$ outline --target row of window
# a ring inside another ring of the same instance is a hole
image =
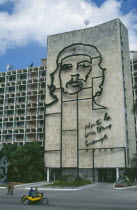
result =
[[[17,91],[15,92],[26,91],[31,91],[32,90],[33,92],[34,88],[36,90],[37,89],[41,89],[46,88],[46,82],[41,82],[43,83],[38,83],[32,84],[28,85],[30,84],[26,85],[28,86],[24,85],[16,86],[16,89],[15,86],[3,88],[4,87],[0,87],[0,92],[1,94],[4,93],[2,94],[7,93],[13,92]],[[38,84],[40,85],[37,85]]]
[[[27,73],[22,74],[18,74],[16,77],[16,75],[12,75],[3,77],[0,77],[0,83],[8,82],[12,81],[21,80],[30,79],[34,77],[34,78],[37,77],[45,77],[46,75],[46,71],[40,71],[38,76],[38,72],[31,72],[27,74]]]
[[[30,99],[29,97],[24,98],[26,97],[24,97],[10,98],[6,100],[4,100],[0,99],[0,105],[6,105],[11,103],[15,104],[13,103],[33,103],[34,101],[34,103],[38,102],[45,101],[45,96],[41,96],[41,98],[40,96],[38,100],[35,98]]]

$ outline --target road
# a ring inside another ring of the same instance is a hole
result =
[[[80,189],[82,190],[74,191],[43,191],[46,197],[48,197],[50,202],[48,206],[44,205],[37,204],[33,205],[29,205],[27,206],[22,203],[21,203],[20,199],[23,195],[28,193],[27,190],[23,189],[15,189],[14,191],[14,195],[6,195],[6,189],[0,189],[0,210],[34,210],[44,209],[49,210],[104,210],[128,210],[137,209],[137,187],[135,188],[120,190],[116,190],[112,188],[112,184],[104,183],[98,183],[94,185],[94,183],[91,187]]]

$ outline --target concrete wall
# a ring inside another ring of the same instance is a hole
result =
[[[92,28],[89,28],[51,36],[48,37],[47,76],[47,82],[46,103],[49,104],[53,101],[53,97],[49,94],[49,87],[51,84],[51,76],[54,76],[54,89],[55,87],[54,96],[59,100],[46,108],[46,137],[45,148],[46,152],[45,159],[45,167],[84,168],[92,168],[94,163],[94,168],[125,167],[125,155],[124,148],[128,151],[130,156],[135,152],[135,141],[133,116],[131,113],[130,99],[131,101],[131,84],[129,60],[128,39],[127,30],[120,21],[117,19]],[[91,70],[85,83],[83,81],[83,86],[79,85],[76,89],[74,82],[69,91],[66,87],[66,82],[71,80],[71,75],[78,73],[80,78],[85,78],[85,72]],[[78,68],[73,68],[75,63],[78,65],[79,60],[83,61],[89,57],[90,61],[89,67],[77,69]],[[90,50],[80,46],[81,45],[74,45],[61,53],[62,49],[68,46],[77,43],[81,43],[86,45],[90,45]],[[64,71],[64,62],[73,66],[71,68]],[[124,44],[121,48],[121,35],[124,41]],[[126,101],[124,98],[124,91],[126,87]],[[127,121],[129,130],[126,134]],[[127,106],[126,115],[125,114],[125,105]],[[75,89],[76,94],[71,95]],[[94,97],[98,91],[99,96]],[[90,56],[85,58],[85,54]],[[99,127],[103,127],[100,132]],[[93,155],[93,149],[95,149],[94,156]],[[122,57],[124,53],[124,60]],[[125,82],[123,86],[123,79]],[[123,54],[121,51],[122,47]]]
[[[120,25],[120,29],[119,27],[120,33],[120,46],[122,62],[123,80],[124,99],[125,103],[125,120],[126,132],[127,150],[127,157],[128,165],[130,165],[130,160],[132,159],[133,155],[136,151],[136,145],[135,130],[135,126],[133,110],[133,97],[132,88],[131,69],[130,63],[129,61],[130,57],[128,43],[128,32],[127,30],[121,22]]]

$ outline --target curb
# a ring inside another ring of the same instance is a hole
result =
[[[54,191],[52,190],[57,191],[77,191],[91,187],[97,185],[95,184],[90,184],[88,185],[87,185],[75,188],[37,188],[40,190],[46,190],[51,191],[49,190]],[[27,190],[31,188],[26,188]]]
[[[135,186],[126,187],[122,187],[116,188],[114,187],[112,188],[118,190],[121,189],[119,190],[123,189],[121,190],[133,188],[137,187],[137,185],[133,185]]]
[[[35,187],[37,185],[43,185],[41,184],[48,185],[54,183],[52,182],[47,182],[49,183],[45,182],[38,182],[34,183],[30,183],[18,185],[13,186],[16,188],[21,187],[26,187],[24,186],[28,187],[26,186],[32,187],[30,186]]]
[[[91,184],[75,188],[44,188],[38,187],[39,190],[44,191],[77,191],[85,189],[92,187],[96,185],[96,183],[94,184],[95,183]],[[26,189],[24,185],[24,188],[23,185],[17,185],[16,187],[15,185],[15,189],[29,190],[31,186],[26,186]],[[8,187],[0,187],[0,189],[5,189]],[[37,183],[30,183],[30,185],[34,184],[34,185]],[[47,186],[49,184],[48,182]],[[27,185],[29,184],[24,184]],[[39,184],[38,182],[37,184]],[[22,186],[22,188],[20,187]],[[19,187],[21,188],[18,188]]]
[[[30,183],[29,183],[17,185],[14,185],[14,188],[22,187],[23,188],[28,186],[31,187],[31,186],[34,187],[37,185],[42,185],[42,184],[46,185],[54,183],[52,182],[48,182],[48,183],[45,181],[40,182]],[[0,187],[0,189],[6,189],[7,187],[8,186],[4,187]]]
[[[59,189],[55,188],[38,188],[38,190],[45,191],[77,191],[79,190],[75,188],[73,189],[64,189],[66,188],[62,189],[58,188]],[[26,188],[26,190],[29,190],[31,188]]]
[[[78,191],[84,189],[90,188],[95,186],[97,184],[95,183],[91,184],[90,184],[75,188],[42,188],[38,187],[38,189],[42,191],[42,190],[44,191],[48,190],[46,191]],[[27,187],[28,188],[24,188],[27,190],[31,189]]]

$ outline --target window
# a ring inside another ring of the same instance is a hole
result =
[[[137,70],[137,64],[134,64],[134,70]]]
[[[14,111],[12,110],[8,110],[7,113],[7,115],[13,115],[14,113]]]
[[[134,80],[135,84],[137,84],[137,76],[133,78],[135,79]]]
[[[26,91],[26,87],[27,86],[23,85],[19,87],[19,91]]]
[[[4,93],[4,88],[0,88],[0,93]]]
[[[45,88],[46,87],[46,83],[44,82],[42,83],[41,84],[41,88]]]
[[[9,92],[14,92],[15,90],[15,86],[11,87],[9,87]]]
[[[21,74],[19,77],[20,80],[26,79],[27,75],[25,74]]]
[[[0,83],[4,83],[5,81],[5,77],[1,77],[3,78],[0,78]]]
[[[16,77],[17,76],[13,75],[9,77],[9,81],[15,81],[16,79]]]
[[[8,101],[8,103],[14,103],[14,98],[10,98]]]
[[[20,103],[24,102],[25,104],[25,97],[19,97],[18,103],[19,102]]]

